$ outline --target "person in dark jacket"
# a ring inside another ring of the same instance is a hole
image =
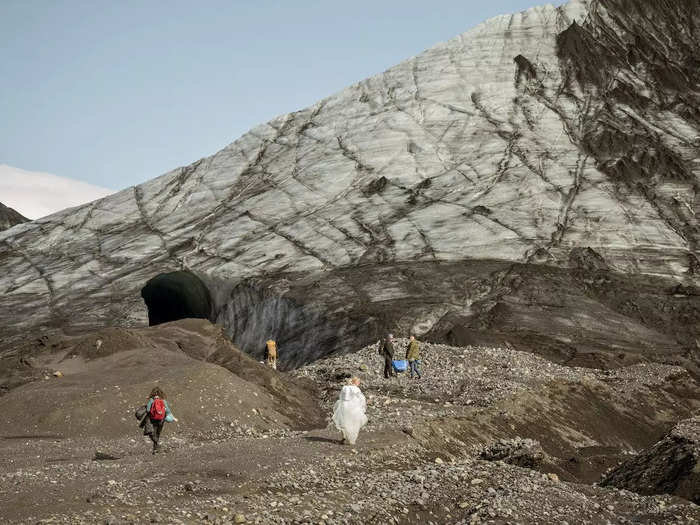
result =
[[[410,340],[406,348],[406,358],[408,361],[410,369],[410,377],[413,378],[414,376],[414,371],[418,379],[421,379],[421,375],[419,369],[420,360],[419,359],[419,345],[414,335],[410,335]]]
[[[168,422],[179,421],[172,414],[165,398],[165,394],[159,387],[155,387],[151,392],[146,407],[146,415],[153,430],[148,434],[153,443],[153,455],[159,450],[159,441],[163,426],[166,421]],[[157,414],[158,409],[162,403],[163,414]]]
[[[389,378],[396,375],[395,371],[394,371],[392,362],[394,354],[393,334],[388,334],[387,338],[381,343],[379,353],[381,355],[384,357],[384,377]]]

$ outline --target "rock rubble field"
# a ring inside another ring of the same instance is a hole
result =
[[[245,387],[234,371],[217,364],[201,380],[199,393],[186,386],[190,369],[176,369],[183,375],[167,384],[171,405],[180,422],[165,426],[163,452],[153,456],[132,415],[120,416],[121,395],[111,395],[99,408],[118,420],[107,436],[89,424],[84,434],[74,433],[69,421],[82,413],[76,407],[94,386],[79,382],[81,371],[65,369],[60,377],[50,374],[13,389],[0,398],[0,411],[27,410],[30,392],[56,393],[67,389],[61,421],[43,415],[33,433],[0,436],[0,518],[5,523],[182,523],[337,524],[386,523],[466,524],[693,523],[700,521],[700,507],[674,494],[638,494],[629,489],[597,485],[603,475],[635,458],[646,458],[657,442],[693,426],[692,413],[700,407],[696,381],[683,368],[647,362],[611,371],[564,367],[527,353],[505,348],[461,347],[421,343],[423,379],[410,379],[406,373],[384,380],[376,344],[351,354],[333,356],[289,373],[276,373],[227,346],[229,354],[248,363],[238,371],[247,377]],[[121,350],[115,349],[107,331],[98,333],[103,345],[115,352],[92,360],[93,374],[119,356],[130,356],[147,343],[164,353],[164,368],[174,367],[182,357],[161,345],[181,346],[192,356],[195,340],[200,347],[198,362],[220,341],[221,329],[201,320],[188,320],[120,334]],[[342,383],[356,374],[367,397],[369,422],[354,446],[342,445],[329,416]],[[126,406],[135,408],[149,389],[145,383],[140,393],[125,386],[134,371],[126,368],[123,378],[112,377],[106,388],[124,390]],[[310,416],[305,420],[292,416],[275,422],[271,406],[284,415],[285,394],[294,390]],[[86,345],[86,338],[53,343],[68,357]],[[264,390],[272,374],[284,388]],[[191,424],[195,407],[202,417]],[[400,354],[407,340],[397,340]]]

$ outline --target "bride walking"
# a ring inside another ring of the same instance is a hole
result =
[[[352,377],[342,389],[340,393],[339,397],[334,406],[333,421],[336,427],[343,435],[343,443],[354,445],[356,441],[359,431],[367,422],[367,418],[365,414],[366,408],[366,401],[365,397],[359,388],[360,381],[358,377]]]

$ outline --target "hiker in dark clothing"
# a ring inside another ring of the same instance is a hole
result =
[[[419,369],[420,360],[419,359],[419,345],[414,335],[410,335],[410,340],[406,348],[406,358],[408,361],[410,368],[410,377],[413,378],[414,376],[414,371],[418,379],[421,379],[421,375]]]
[[[166,421],[168,422],[179,421],[172,414],[166,401],[164,392],[159,387],[155,387],[151,392],[146,407],[146,413],[153,431],[149,435],[153,443],[153,455],[159,450],[159,441],[163,426]]]
[[[397,375],[396,374],[393,368],[392,360],[393,360],[394,353],[393,334],[388,334],[387,338],[381,344],[379,351],[379,354],[383,356],[385,361],[384,366],[384,377],[387,378]]]

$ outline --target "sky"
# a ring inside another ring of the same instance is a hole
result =
[[[118,190],[139,183],[218,151],[253,127],[284,113],[299,110],[356,82],[383,71],[437,43],[451,38],[496,15],[520,11],[544,3],[533,0],[420,0],[356,0],[352,2],[332,0],[213,0],[193,1],[92,0],[0,0],[0,163],[33,172],[41,172],[78,180],[102,189]]]
[[[63,209],[80,205],[111,194],[113,190],[96,186],[79,180],[44,173],[32,172],[5,165],[0,164],[0,202],[14,209],[25,217],[33,220],[46,216]]]

